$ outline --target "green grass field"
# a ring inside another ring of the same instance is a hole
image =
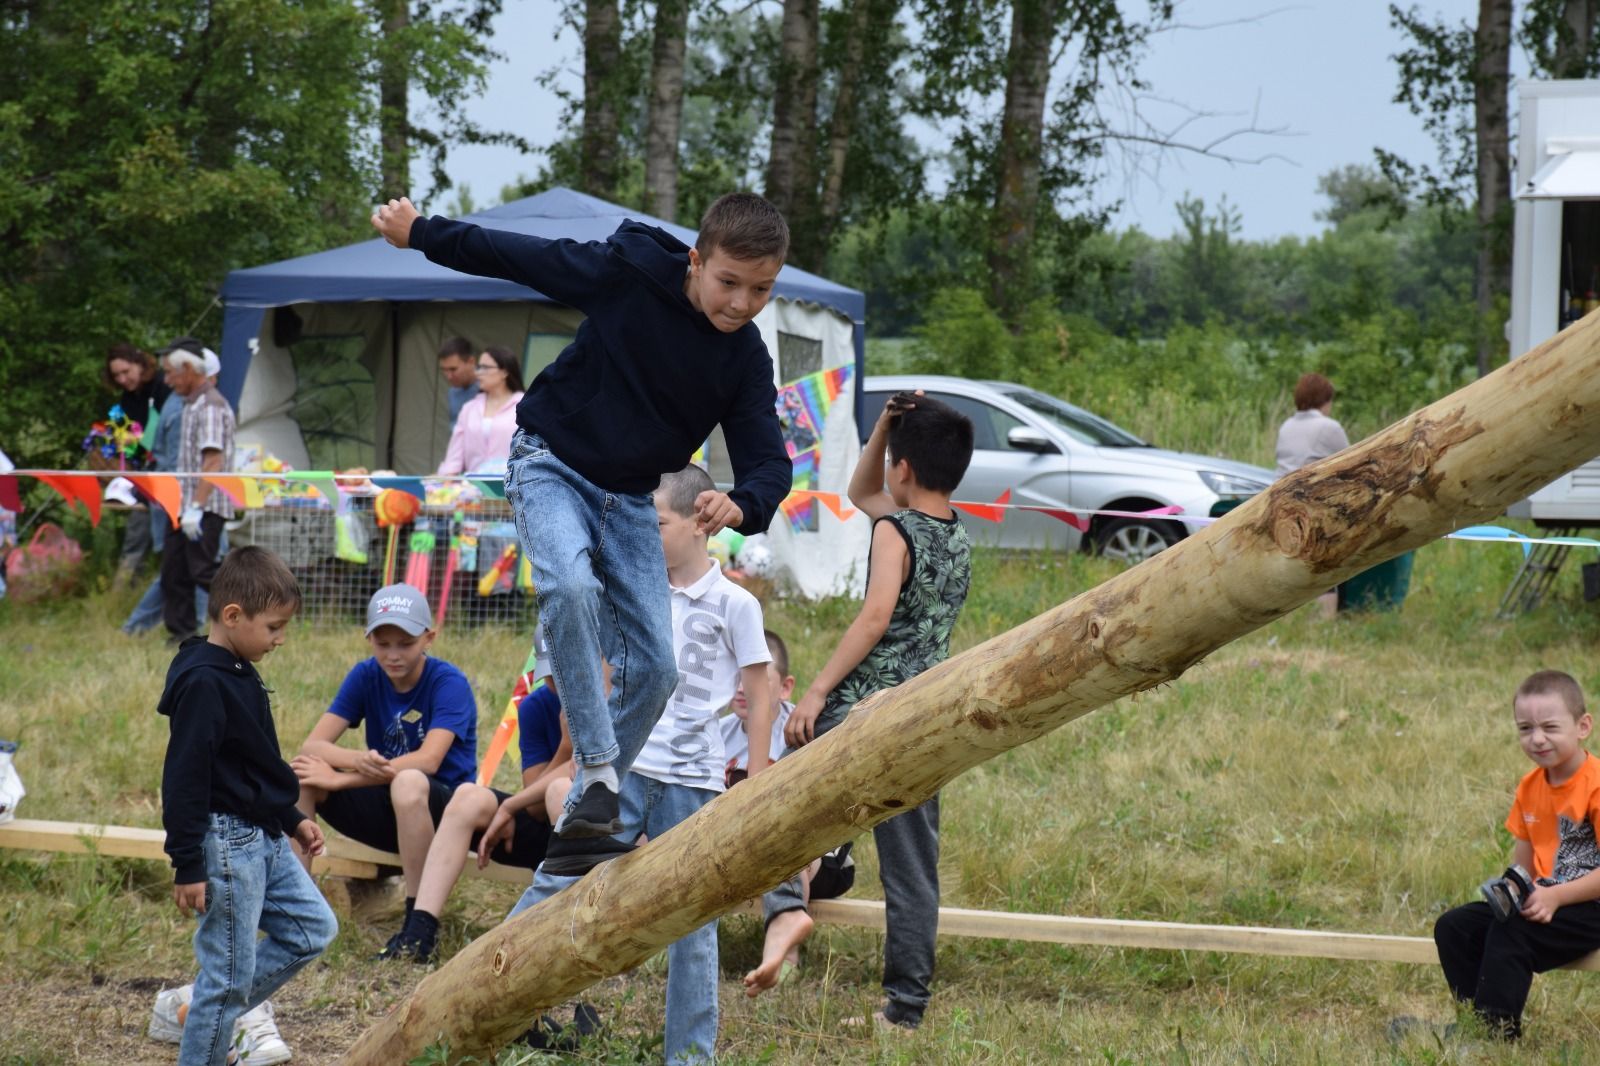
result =
[[[1477,883],[1505,866],[1510,844],[1500,825],[1524,761],[1511,728],[1508,696],[1522,676],[1538,667],[1563,667],[1600,692],[1600,612],[1579,602],[1575,569],[1540,612],[1507,624],[1493,614],[1520,554],[1502,545],[1443,543],[1419,551],[1410,597],[1399,613],[1324,621],[1308,608],[1220,651],[1177,682],[1106,708],[963,776],[944,792],[943,897],[949,905],[1026,912],[1424,935],[1441,909],[1475,897]],[[881,943],[872,933],[818,927],[799,979],[754,1003],[743,999],[737,980],[759,956],[759,923],[743,918],[724,922],[721,1062],[728,1063],[1591,1063],[1600,1061],[1600,974],[1555,973],[1536,979],[1523,1045],[1515,1051],[1415,1037],[1397,1048],[1385,1040],[1386,1021],[1405,1012],[1443,1022],[1453,1017],[1439,973],[1428,967],[941,939],[935,999],[922,1031],[891,1043],[844,1033],[839,1020],[876,1005]],[[156,863],[0,853],[0,1063],[172,1063],[176,1050],[142,1035],[155,990],[188,979],[190,930],[170,902],[170,871]],[[115,628],[130,603],[106,592],[41,610],[0,604],[0,736],[19,741],[25,817],[156,826],[165,723],[153,710],[169,656],[159,638],[127,640]],[[281,1026],[300,1064],[333,1063],[364,1027],[411,989],[417,969],[368,961],[394,925],[346,921],[332,952],[276,996]],[[1110,564],[1083,558],[980,555],[956,650],[973,645],[1113,575]],[[302,739],[363,647],[358,630],[302,627],[264,664],[286,746]],[[659,960],[590,993],[613,1027],[580,1062],[646,1062],[657,1056],[664,976]],[[527,649],[525,633],[447,631],[435,650],[464,669],[478,692],[487,735]],[[767,621],[788,638],[803,685],[855,612],[852,602],[771,602]],[[517,895],[509,886],[470,882],[459,889],[444,919],[444,950],[451,952],[498,921]],[[865,839],[856,896],[878,896],[870,837]],[[502,1054],[500,1063],[544,1061],[526,1052]]]

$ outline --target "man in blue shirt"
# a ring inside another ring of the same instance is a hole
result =
[[[464,405],[480,392],[476,377],[477,350],[467,338],[457,336],[449,339],[440,347],[438,354],[439,369],[448,386],[448,408],[452,428]]]
[[[354,666],[291,764],[301,782],[299,809],[309,816],[321,815],[328,825],[348,837],[384,851],[399,851],[406,882],[408,912],[414,899],[432,834],[455,786],[475,776],[477,707],[469,682],[457,667],[426,654],[436,635],[426,596],[411,586],[397,583],[378,590],[368,604],[366,635],[374,656]],[[365,749],[339,747],[338,740],[348,729],[365,724]],[[401,773],[406,769],[421,770],[421,775]]]

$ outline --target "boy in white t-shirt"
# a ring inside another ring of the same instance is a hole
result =
[[[680,680],[665,710],[622,782],[619,801],[623,832],[603,841],[553,838],[533,883],[510,913],[514,915],[568,886],[597,864],[632,849],[642,835],[653,841],[693,814],[725,789],[725,757],[718,715],[741,685],[748,697],[750,735],[763,740],[750,746],[749,773],[757,773],[769,764],[772,709],[767,663],[772,659],[765,642],[761,606],[750,593],[726,578],[707,552],[707,535],[696,530],[694,502],[714,485],[704,470],[692,465],[664,478],[654,495],[671,592],[673,650]],[[717,1032],[718,957],[717,922],[713,920],[669,947],[664,1050],[668,1066],[713,1059]]]

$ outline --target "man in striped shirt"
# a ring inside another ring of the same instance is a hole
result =
[[[235,516],[231,498],[200,478],[182,478],[181,536],[169,535],[165,541],[161,571],[163,620],[175,644],[196,633],[198,625],[195,606],[195,587],[208,589],[219,564],[218,556],[224,523]],[[224,473],[233,468],[235,418],[231,407],[216,389],[212,378],[221,368],[216,355],[194,338],[183,336],[162,351],[167,383],[184,399],[176,471],[181,474]]]

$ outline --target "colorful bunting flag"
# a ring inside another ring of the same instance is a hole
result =
[[[41,472],[33,475],[53,489],[68,501],[82,504],[90,517],[91,524],[97,526],[101,515],[102,486],[99,478],[90,474],[68,473],[47,473]]]
[[[182,486],[178,479],[170,477],[151,474],[129,474],[123,475],[142,492],[161,506],[168,516],[172,529],[179,527],[182,504]]]

